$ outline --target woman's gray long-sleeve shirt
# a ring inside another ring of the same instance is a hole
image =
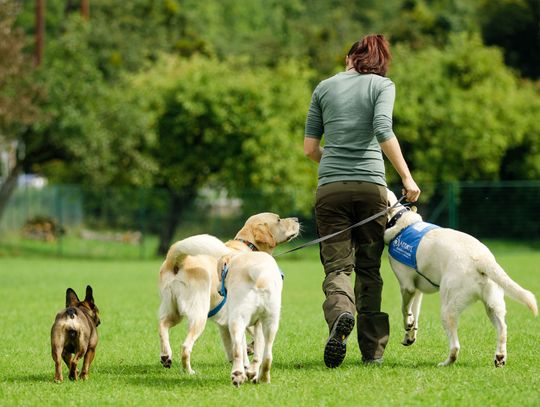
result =
[[[305,129],[305,137],[321,139],[324,135],[324,150],[319,167],[318,186],[337,181],[366,181],[386,186],[384,161],[379,143],[394,137],[392,126],[392,115],[395,96],[395,86],[390,79],[373,74],[360,74],[354,71],[340,73],[319,83],[313,93],[307,117]]]

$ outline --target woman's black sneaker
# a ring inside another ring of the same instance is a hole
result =
[[[324,350],[324,361],[327,367],[334,368],[340,366],[344,359],[346,354],[346,345],[347,339],[354,327],[355,321],[354,317],[351,313],[345,312],[338,317],[331,331]]]

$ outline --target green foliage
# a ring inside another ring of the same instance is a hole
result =
[[[24,34],[14,23],[17,8],[12,1],[0,1],[0,144],[4,138],[16,139],[18,134],[27,126],[32,124],[39,116],[39,111],[37,103],[41,94],[40,89],[35,80],[31,58],[23,51],[27,44],[27,39]]]
[[[315,167],[303,156],[302,141],[305,114],[310,96],[309,77],[297,63],[283,63],[274,69],[250,69],[244,60],[219,61],[212,58],[196,57],[186,60],[168,57],[159,61],[149,70],[133,77],[133,85],[146,95],[149,109],[155,112],[158,141],[154,156],[159,162],[159,176],[156,183],[173,191],[193,191],[205,186],[224,187],[237,197],[243,191],[257,189],[261,194],[260,198],[268,200],[268,210],[283,208],[308,210],[315,179]]]
[[[482,5],[482,15],[481,22],[483,37],[487,44],[499,46],[503,48],[506,62],[527,77],[536,79],[540,79],[540,3],[536,0],[503,0],[489,1],[483,0]]]
[[[96,185],[117,184],[145,185],[150,183],[154,167],[151,159],[144,155],[144,148],[153,140],[143,111],[137,108],[137,102],[129,99],[129,91],[120,79],[114,87],[109,87],[102,73],[96,65],[96,58],[87,44],[88,27],[76,16],[68,22],[66,32],[49,46],[41,73],[41,81],[47,93],[44,109],[48,118],[34,126],[34,130],[26,136],[29,166],[43,166],[32,169],[55,175],[58,180],[73,182],[90,181]]]
[[[393,43],[404,43],[415,49],[420,49],[433,44],[441,46],[447,43],[451,34],[462,32],[472,33],[477,31],[476,25],[478,9],[478,2],[467,0],[404,0],[387,22],[382,21],[382,29],[389,33]]]
[[[504,65],[501,52],[494,48],[485,47],[477,36],[459,35],[451,37],[450,43],[442,49],[429,47],[415,53],[406,47],[398,47],[395,51],[395,58],[390,75],[397,85],[397,97],[395,111],[395,129],[404,147],[406,156],[412,165],[416,177],[420,181],[478,180],[499,179],[504,170],[501,165],[507,151],[512,148],[538,139],[538,129],[532,112],[538,108],[536,91],[527,84],[520,83],[509,69]],[[523,177],[531,176],[533,169],[528,167],[527,173],[518,174]]]

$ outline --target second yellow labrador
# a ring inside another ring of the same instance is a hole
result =
[[[415,209],[409,210],[397,202],[396,196],[388,189],[389,205],[395,205],[388,213],[388,224],[384,236],[385,243],[389,245],[389,258],[391,267],[399,282],[402,296],[402,308],[405,336],[402,344],[406,346],[412,345],[416,340],[420,309],[423,293],[432,293],[440,291],[441,303],[441,317],[449,342],[449,354],[446,360],[438,365],[446,366],[456,362],[460,347],[457,330],[459,316],[466,307],[478,299],[484,303],[488,315],[498,333],[498,338],[494,361],[496,367],[503,366],[506,362],[507,325],[505,321],[506,307],[503,296],[507,295],[527,306],[535,316],[539,313],[534,294],[526,290],[512,280],[497,262],[494,256],[486,246],[472,236],[452,229],[439,227],[424,222]]]
[[[190,356],[194,343],[204,330],[207,319],[211,319],[218,324],[228,360],[233,360],[231,337],[229,331],[228,307],[219,292],[221,272],[218,268],[218,259],[225,255],[237,253],[257,251],[270,254],[277,245],[291,240],[299,234],[299,225],[297,217],[282,219],[275,213],[260,213],[249,218],[232,241],[225,243],[213,236],[205,234],[189,237],[173,244],[170,249],[160,269],[159,284],[161,303],[159,310],[159,328],[161,344],[161,362],[164,367],[170,367],[172,362],[172,351],[169,340],[169,329],[179,323],[183,318],[187,318],[189,326],[187,335],[182,346],[182,364],[185,371],[190,374],[195,373],[191,366]]]
[[[226,255],[221,259],[219,268],[222,272],[222,290],[227,293],[227,324],[232,342],[232,351],[233,359],[231,375],[232,384],[238,387],[248,379],[255,383],[262,382],[269,383],[272,360],[272,346],[278,330],[281,305],[281,295],[283,284],[283,276],[275,260],[270,254],[263,252],[243,252]],[[251,364],[247,357],[245,331],[249,326],[255,326],[253,358]]]

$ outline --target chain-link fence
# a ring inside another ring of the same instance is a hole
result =
[[[40,188],[30,187],[19,187],[12,196],[0,222],[0,254],[34,253],[67,256],[133,258],[149,258],[155,256],[163,229],[170,219],[171,194],[165,190],[153,189],[113,188],[99,189],[78,185],[52,185]],[[446,227],[451,227],[471,234],[479,238],[492,238],[540,240],[540,222],[535,218],[540,208],[540,181],[522,182],[463,182],[423,185],[425,192],[417,206],[425,220]],[[195,200],[187,199],[179,216],[174,240],[198,233],[209,233],[225,239],[232,238],[247,217],[255,213],[270,210],[265,201],[258,199],[257,194],[244,194],[244,200],[230,198],[222,191],[205,190]],[[303,239],[315,238],[314,220],[312,215],[300,216],[303,227]],[[282,217],[296,215],[295,213],[281,213]],[[394,190],[398,195],[401,189],[394,186]]]

